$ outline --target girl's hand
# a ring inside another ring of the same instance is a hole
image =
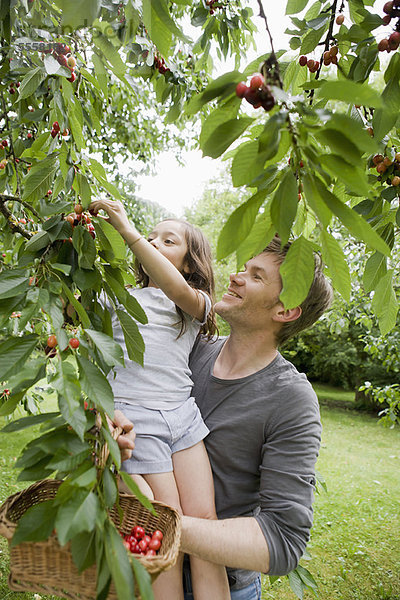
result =
[[[90,204],[89,209],[91,212],[96,213],[102,209],[107,213],[108,217],[107,221],[124,237],[125,237],[126,232],[132,231],[133,227],[129,221],[125,210],[122,203],[120,201],[116,201],[109,199],[105,199],[103,200],[95,200]]]

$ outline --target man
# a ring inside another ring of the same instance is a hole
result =
[[[194,396],[210,432],[205,441],[213,472],[218,521],[182,516],[181,551],[227,566],[232,600],[259,600],[261,596],[260,572],[282,576],[296,567],[307,543],[312,522],[312,506],[315,482],[314,468],[319,449],[321,429],[317,397],[307,379],[279,354],[277,347],[315,322],[330,305],[333,291],[323,275],[319,260],[316,256],[314,279],[306,300],[298,307],[286,311],[279,300],[282,284],[279,269],[291,244],[282,247],[277,236],[261,254],[248,261],[243,272],[231,276],[228,291],[215,306],[216,311],[230,326],[231,334],[212,343],[199,339],[192,352],[191,363]],[[186,599],[191,600],[190,577],[185,573]]]
[[[282,284],[279,269],[291,244],[282,247],[277,236],[261,254],[248,261],[243,272],[231,276],[228,290],[215,307],[216,311],[231,327],[230,335],[211,344],[200,338],[192,352],[190,365],[194,383],[193,394],[210,431],[205,441],[213,472],[218,522],[183,516],[181,551],[227,566],[232,599],[258,600],[261,596],[259,572],[282,576],[296,567],[307,543],[312,522],[312,506],[315,482],[314,468],[319,449],[321,429],[317,397],[307,379],[278,353],[277,347],[302,330],[312,325],[330,305],[333,291],[322,273],[319,257],[315,257],[315,275],[309,294],[301,306],[286,311],[279,300]],[[185,598],[191,599],[190,580],[186,577],[187,592]]]

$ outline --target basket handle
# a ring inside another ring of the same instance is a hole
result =
[[[103,469],[107,461],[109,454],[109,448],[107,443],[105,443],[101,450],[98,462],[98,468]],[[123,427],[117,426],[110,432],[112,437],[115,441],[123,431]],[[96,425],[100,430],[101,426],[101,418],[98,412],[96,418]]]

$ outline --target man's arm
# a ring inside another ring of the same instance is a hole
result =
[[[211,520],[182,516],[182,526],[181,551],[211,562],[224,565],[228,567],[251,570],[255,570],[266,573],[269,569],[269,552],[267,543],[258,523],[253,517],[240,517],[231,519]]]

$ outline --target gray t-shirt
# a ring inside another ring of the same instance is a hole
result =
[[[312,507],[315,483],[315,465],[320,445],[321,427],[317,397],[305,376],[279,354],[269,365],[255,374],[235,380],[222,380],[212,375],[215,361],[225,340],[220,338],[213,344],[200,336],[193,349],[189,362],[194,383],[193,393],[210,433],[204,440],[214,475],[217,515],[221,518],[251,515],[255,517],[266,539],[270,555],[270,575],[284,575],[296,567],[307,543],[312,522]],[[244,587],[256,577],[256,572],[228,569],[229,576],[236,581],[236,588]]]
[[[145,325],[138,323],[139,330],[145,343],[143,366],[129,359],[121,326],[115,313],[107,306],[111,313],[114,339],[122,346],[124,352],[125,366],[115,366],[115,375],[111,372],[108,378],[113,389],[115,401],[160,410],[170,410],[178,407],[190,397],[193,383],[188,363],[190,353],[201,326],[205,322],[211,307],[211,301],[207,294],[201,292],[205,298],[205,315],[202,323],[189,315],[185,315],[186,331],[179,336],[181,325],[175,305],[159,288],[147,287],[129,289],[129,293],[137,299],[146,313],[149,322]]]

